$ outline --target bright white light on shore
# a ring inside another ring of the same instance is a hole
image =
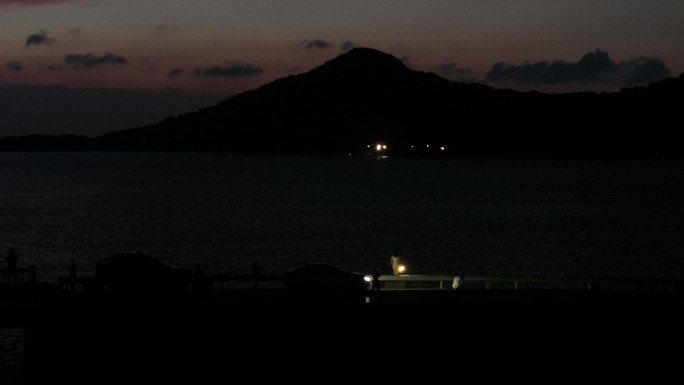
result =
[[[402,274],[406,272],[406,267],[403,265],[399,265],[398,269],[398,273]]]
[[[372,281],[372,278],[371,277],[366,275],[363,279],[365,280],[363,281],[370,282]]]
[[[382,149],[387,149],[387,146],[386,145],[382,145]]]
[[[445,149],[444,145],[443,147],[442,145],[440,148],[441,151],[444,151]]]

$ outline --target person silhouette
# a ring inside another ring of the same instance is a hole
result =
[[[6,258],[8,276],[9,280],[13,283],[17,283],[18,273],[17,268],[18,260],[18,256],[16,253],[14,248],[12,248]]]
[[[372,275],[372,280],[371,284],[373,292],[374,291],[380,291],[380,283],[379,279],[381,274],[379,268],[375,267],[374,267]]]
[[[395,275],[400,275],[401,273],[401,268],[402,264],[399,256],[398,255],[398,251],[395,250],[391,256],[390,265],[392,267],[394,276]]]

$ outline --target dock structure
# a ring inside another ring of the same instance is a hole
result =
[[[626,278],[586,278],[529,277],[466,275],[380,275],[379,280],[381,290],[447,290],[451,289],[474,290],[594,290],[600,289],[613,290],[684,290],[684,279]],[[372,278],[368,275],[367,282]]]
[[[581,278],[536,277],[432,274],[408,275],[379,275],[380,290],[406,291],[439,290],[596,290],[684,290],[684,279],[632,278],[593,278],[587,277]],[[232,274],[207,274],[201,278],[208,288],[215,290],[229,290],[243,287],[256,281],[269,284],[270,289],[281,287],[283,280],[283,275],[261,275],[257,277],[247,274],[240,275]],[[97,284],[97,278],[90,276],[81,276],[77,277],[59,277],[58,283],[61,288],[73,290],[74,284],[78,291],[82,291],[86,286]],[[35,282],[35,267],[21,269],[19,276],[19,282],[28,283]],[[0,284],[9,282],[5,269],[0,269]],[[371,275],[366,275],[367,289],[370,290]],[[192,289],[192,282],[188,282],[188,287]]]
[[[381,290],[410,290],[433,289],[454,289],[454,284],[456,287],[460,287],[461,276],[457,275],[405,275],[380,275],[379,280]]]

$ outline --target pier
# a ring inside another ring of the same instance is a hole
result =
[[[472,275],[380,275],[379,280],[381,288],[388,290],[424,290],[433,289],[447,290],[451,289],[464,290],[642,290],[661,290],[665,291],[684,290],[684,280],[678,279],[630,278],[591,278],[587,277],[573,278],[543,277],[494,276]],[[368,275],[367,281],[372,278]]]
[[[448,290],[581,290],[678,291],[684,290],[684,279],[632,278],[593,278],[587,277],[571,278],[465,275],[428,274],[430,275],[381,275],[379,279],[381,290],[399,291]],[[222,291],[249,287],[258,282],[271,289],[282,289],[283,275],[273,274],[255,276],[247,274],[208,274],[202,277],[202,281],[208,289]],[[58,277],[58,285],[65,291],[87,291],[98,285],[98,280],[93,276],[64,277]],[[26,283],[35,283],[35,266],[24,270],[20,281]],[[0,269],[0,284],[6,284],[8,277],[2,275],[4,269]],[[372,276],[366,275],[369,290]],[[192,282],[187,282],[187,290],[192,290]]]
[[[528,315],[538,313],[540,308],[551,309],[558,313],[601,314],[611,309],[617,313],[668,311],[684,306],[684,283],[677,279],[624,279],[509,277],[468,275],[380,275],[380,291],[371,291],[369,282],[367,289],[360,293],[337,293],[316,290],[292,291],[283,287],[283,275],[258,275],[209,274],[169,286],[166,282],[163,287],[137,286],[120,291],[112,290],[96,276],[60,277],[57,283],[33,282],[34,268],[23,272],[19,283],[7,283],[5,276],[0,284],[0,305],[3,309],[0,327],[19,327],[42,322],[57,317],[61,320],[78,320],[89,314],[124,314],[132,312],[156,317],[160,314],[174,313],[176,317],[218,317],[248,309],[252,312],[269,314],[275,312],[305,314],[322,309],[333,313],[358,312],[382,312],[411,314],[413,308],[447,314],[454,311],[467,311],[470,317],[501,311],[523,312]]]

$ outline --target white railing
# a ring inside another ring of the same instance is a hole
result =
[[[379,279],[380,289],[393,290],[447,289],[482,289],[486,290],[505,289],[509,290],[538,289],[593,290],[598,289],[651,290],[684,290],[684,280],[678,279],[620,278],[555,278],[533,277],[513,277],[465,275],[381,275]],[[371,276],[367,276],[367,280],[370,286]]]

